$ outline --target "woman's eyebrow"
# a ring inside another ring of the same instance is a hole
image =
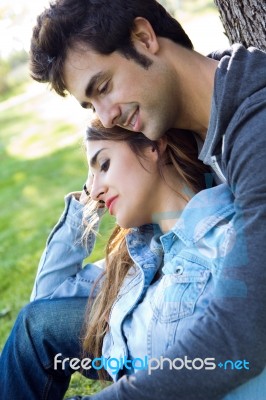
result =
[[[103,148],[99,150],[98,150],[91,159],[90,162],[90,167],[96,166],[95,165],[97,161],[97,158],[100,153],[101,152],[107,148]]]

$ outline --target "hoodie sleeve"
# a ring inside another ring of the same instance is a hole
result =
[[[264,89],[246,100],[238,110],[226,134],[222,161],[223,171],[235,198],[235,213],[234,223],[238,246],[231,243],[217,287],[213,298],[203,315],[196,322],[183,340],[173,345],[163,356],[172,360],[178,358],[191,360],[198,358],[204,360],[209,357],[215,359],[216,368],[212,370],[204,368],[198,369],[184,368],[177,370],[166,367],[154,370],[150,375],[147,371],[138,371],[135,375],[125,376],[116,383],[90,398],[97,400],[131,400],[135,399],[144,400],[212,400],[237,398],[242,399],[246,397],[230,397],[230,392],[237,388],[241,389],[243,384],[261,373],[266,366],[266,263],[265,259],[266,247],[266,90]],[[252,400],[262,400],[264,395],[255,389],[252,396]]]

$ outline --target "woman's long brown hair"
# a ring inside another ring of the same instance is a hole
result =
[[[83,345],[84,351],[95,357],[101,357],[103,339],[109,328],[108,322],[111,309],[117,297],[120,288],[125,277],[132,266],[133,262],[128,253],[125,238],[130,229],[123,229],[117,225],[114,230],[106,246],[105,264],[105,268],[98,282],[100,286],[99,293],[94,301],[89,300],[86,321],[85,334],[83,340]],[[206,187],[205,180],[205,174],[210,173],[209,167],[205,166],[198,158],[198,150],[196,141],[192,132],[188,131],[171,129],[165,134],[167,139],[167,144],[162,164],[159,156],[159,170],[163,176],[162,165],[166,163],[172,165],[180,179],[195,194]],[[131,149],[138,157],[140,161],[143,156],[143,150],[149,146],[154,147],[158,152],[158,142],[150,140],[140,133],[130,132],[120,127],[116,127],[109,129],[103,127],[99,120],[96,119],[87,130],[86,135],[86,141],[94,140],[125,141]],[[84,220],[90,219],[92,221],[91,213],[96,202],[90,201],[85,208],[84,215]],[[91,224],[85,229],[85,239],[92,228]],[[107,376],[101,369],[98,376],[103,379]]]

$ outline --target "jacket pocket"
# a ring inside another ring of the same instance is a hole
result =
[[[168,323],[176,321],[179,319],[184,318],[193,314],[197,301],[203,292],[210,275],[210,271],[201,266],[197,265],[195,269],[195,263],[186,261],[184,266],[184,261],[176,267],[176,273],[163,275],[160,279],[160,281],[155,291],[151,300],[151,304],[155,318],[156,318],[163,323]]]

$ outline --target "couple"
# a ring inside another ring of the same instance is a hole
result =
[[[137,351],[157,355],[165,347],[163,355],[171,359],[215,358],[216,363],[243,360],[232,368],[163,370],[155,370],[151,375],[145,370],[123,376],[108,388],[90,398],[127,400],[134,399],[218,399],[232,396],[254,382],[262,377],[266,362],[266,338],[265,299],[266,295],[265,254],[266,186],[265,171],[266,78],[265,65],[266,55],[257,49],[234,45],[229,49],[204,57],[193,50],[192,44],[180,25],[154,0],[69,0],[57,0],[39,17],[33,33],[31,57],[31,75],[40,82],[48,82],[61,96],[69,92],[86,108],[93,107],[106,129],[119,125],[129,130],[127,140],[139,130],[148,138],[158,142],[158,149],[149,146],[138,156],[144,171],[154,174],[153,163],[162,152],[168,139],[163,134],[173,128],[194,131],[200,152],[199,157],[229,186],[219,186],[197,194],[193,182],[180,189],[180,182],[174,193],[181,194],[174,214],[161,215],[171,209],[159,210],[152,221],[143,220],[138,223],[154,222],[160,231],[138,229],[128,233],[130,242],[127,246],[131,256],[135,246],[148,263],[140,269],[138,255],[134,255],[135,269],[115,279],[117,286],[125,275],[129,282],[128,297],[135,293],[134,313],[130,314],[129,301],[116,300],[107,320],[99,320],[104,331],[108,322],[109,328],[103,339],[103,354],[120,354],[123,349],[134,357]],[[60,352],[65,357],[80,357],[79,336],[84,316],[86,299],[75,292],[77,280],[73,277],[62,283],[60,275],[52,270],[38,274],[37,296],[50,299],[35,301],[21,311],[0,359],[0,382],[3,398],[61,399],[68,385],[71,370],[54,370],[54,356]],[[98,270],[91,266],[79,272],[73,271],[73,264],[78,269],[86,253],[84,249],[77,252],[79,258],[68,259],[71,245],[56,262],[49,264],[56,270],[69,269],[68,276],[80,273],[78,283],[88,291],[98,275]],[[54,233],[60,236],[60,225],[66,223],[68,234],[74,228],[79,240],[78,222],[72,217],[80,213],[80,202],[68,199],[67,208]],[[95,170],[91,195],[106,201],[104,178],[109,172]],[[193,282],[190,273],[192,250],[179,261],[180,246],[192,243],[182,233],[194,234],[197,227],[193,243],[195,275]],[[214,216],[207,232],[206,220],[196,213],[193,203],[201,193],[208,194],[199,204],[208,205],[206,218]],[[141,336],[139,345],[135,347],[129,337],[140,322],[142,308],[146,310],[143,333],[148,340]],[[177,183],[170,173],[175,166],[173,159],[160,166],[166,174],[167,192]],[[148,259],[162,245],[165,265],[151,263],[159,268],[154,275]],[[228,201],[234,211],[219,224],[215,209]],[[118,231],[111,243],[109,261],[112,266],[112,247],[120,243],[122,232]],[[55,299],[41,284],[43,278],[52,286]],[[188,226],[178,226],[179,221],[192,215],[193,219]],[[115,213],[120,202],[119,197],[110,204],[110,211]],[[176,259],[182,268],[174,273],[170,260]],[[146,255],[144,243],[138,239],[142,233],[151,252]],[[192,197],[181,216],[175,213]],[[262,400],[261,394],[252,391],[252,400]],[[157,202],[157,190],[146,200]],[[89,326],[95,330],[96,309]],[[127,296],[127,289],[122,285],[118,295]],[[47,252],[43,260],[45,265],[54,252]],[[155,182],[146,176],[147,189]],[[146,217],[146,206],[140,209],[140,216]],[[187,134],[187,140],[193,145],[194,136]],[[98,343],[88,343],[89,348],[102,346]],[[182,182],[193,173],[186,170]],[[94,240],[91,233],[87,239],[90,245]],[[128,195],[128,201],[136,201],[135,197]],[[124,164],[119,170],[119,174],[126,170]],[[222,248],[224,260],[217,253]],[[172,285],[174,275],[179,285]],[[159,337],[154,341],[153,331]],[[183,326],[189,321],[193,326]]]
[[[237,230],[232,193],[226,183],[204,190],[211,176],[209,168],[199,161],[197,145],[192,133],[188,131],[169,130],[162,138],[156,141],[149,140],[142,133],[130,133],[121,127],[104,128],[96,118],[87,129],[85,142],[90,175],[82,193],[74,193],[67,196],[65,211],[50,236],[39,266],[31,300],[46,299],[58,299],[72,296],[90,298],[86,320],[86,327],[83,333],[84,357],[104,358],[106,371],[101,367],[87,370],[88,376],[94,378],[98,370],[100,377],[116,381],[124,375],[129,376],[143,367],[145,358],[159,359],[177,342],[198,333],[194,329],[196,321],[204,321],[205,312],[213,296],[227,296],[223,291],[224,279],[223,269],[227,268],[228,256],[234,247],[245,257],[245,240],[236,234]],[[104,268],[92,263],[81,267],[85,257],[89,256],[95,242],[95,234],[104,206],[115,216],[117,225],[108,241]],[[245,400],[262,398],[266,390],[266,378],[263,374],[222,398]],[[65,374],[65,385],[69,380],[71,369],[58,345],[59,354],[54,358],[53,368],[58,375]],[[206,354],[205,360],[190,360],[195,370],[209,367],[215,360]],[[230,280],[231,289],[243,296],[241,283]],[[59,391],[56,398],[62,398],[64,392],[63,375],[57,383]],[[151,362],[148,369],[151,374],[155,373],[156,365]],[[37,398],[37,393],[28,392],[29,398]],[[80,326],[76,326],[77,334],[81,334]],[[182,364],[178,358],[177,369]],[[165,396],[162,386],[161,399]],[[123,360],[118,366],[115,360]],[[179,373],[173,367],[171,373]],[[249,362],[244,367],[249,371]],[[82,352],[78,358],[82,361]],[[226,367],[231,371],[232,365]]]

